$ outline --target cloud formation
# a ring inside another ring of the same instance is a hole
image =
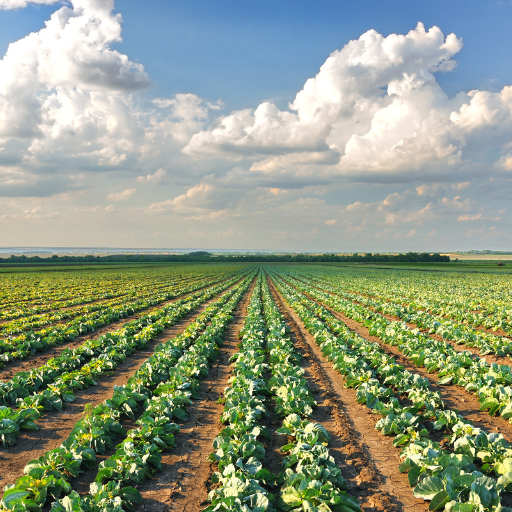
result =
[[[33,184],[43,174],[68,173],[70,169],[74,171],[129,170],[140,173],[146,167],[159,169],[173,154],[177,163],[183,158],[179,151],[194,134],[203,128],[210,112],[220,108],[219,103],[213,104],[191,93],[179,94],[172,98],[154,99],[152,108],[141,109],[142,92],[150,85],[150,80],[142,65],[131,61],[127,56],[113,49],[112,45],[121,41],[121,15],[114,13],[114,0],[71,0],[69,4],[58,8],[46,23],[44,28],[10,44],[0,63],[0,175],[12,176],[12,167],[19,167],[27,175],[32,174],[25,187],[20,183],[1,189],[0,193],[33,195]],[[146,182],[164,184],[163,170],[154,175],[146,174]],[[23,6],[10,1],[9,6]]]
[[[136,189],[126,189],[126,190],[116,193],[111,193],[107,195],[107,199],[109,200],[116,201],[125,201],[129,199],[136,191]]]
[[[463,42],[453,34],[445,36],[437,26],[426,30],[421,23],[406,35],[392,34],[385,37],[372,29],[331,54],[314,77],[310,78],[285,109],[267,101],[252,109],[243,109],[221,116],[223,105],[184,91],[172,97],[147,100],[145,92],[152,82],[143,67],[112,47],[121,40],[121,20],[112,0],[73,0],[58,6],[44,28],[10,45],[0,64],[0,218],[13,221],[11,232],[19,233],[14,221],[52,221],[52,232],[65,232],[64,225],[74,219],[93,246],[101,243],[87,222],[104,225],[122,216],[149,246],[167,244],[161,233],[182,233],[182,238],[169,237],[173,245],[216,246],[216,234],[233,247],[272,246],[252,241],[270,239],[281,248],[337,248],[340,242],[389,243],[385,248],[393,250],[395,240],[422,241],[429,246],[435,233],[453,231],[443,241],[451,242],[453,233],[477,238],[486,225],[494,237],[503,236],[507,225],[507,206],[512,188],[512,86],[498,92],[470,91],[448,98],[436,81],[435,73],[452,71]],[[104,242],[130,245],[137,237],[124,242],[113,223],[114,238],[105,235]],[[25,7],[27,0],[0,0],[0,9]],[[193,243],[197,236],[210,242]],[[31,3],[55,3],[45,0],[36,0]]]
[[[308,80],[285,112],[270,102],[264,102],[253,111],[245,109],[220,118],[213,126],[194,135],[184,150],[188,154],[222,156],[235,159],[249,157],[253,159],[252,170],[268,172],[293,168],[297,173],[309,170],[314,173],[345,174],[359,174],[368,172],[425,174],[434,169],[456,168],[463,161],[465,148],[488,127],[499,127],[504,143],[508,137],[511,118],[512,93],[509,87],[497,94],[472,90],[449,99],[435,80],[435,72],[451,71],[456,65],[452,57],[462,49],[462,41],[452,33],[446,37],[437,26],[428,30],[421,23],[406,35],[392,34],[386,37],[371,29],[356,40],[350,41],[343,49],[333,52],[315,77]],[[503,156],[500,166],[505,169],[512,168],[512,158],[508,154]]]
[[[0,10],[7,10],[18,9],[27,7],[27,5],[32,4],[49,5],[57,3],[60,0],[0,0]]]

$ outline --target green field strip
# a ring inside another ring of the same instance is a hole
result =
[[[512,420],[512,368],[507,365],[489,364],[486,360],[466,351],[462,352],[457,351],[447,342],[434,339],[408,327],[405,323],[389,321],[381,315],[370,311],[349,301],[318,290],[296,281],[298,288],[337,311],[367,327],[371,335],[377,336],[384,343],[395,346],[404,356],[409,358],[416,366],[423,367],[430,373],[438,373],[438,385],[457,385],[477,396],[482,411],[488,410],[491,416],[499,414],[505,420]]]
[[[44,351],[51,347],[58,346],[75,339],[79,335],[94,331],[99,328],[106,326],[113,322],[177,297],[177,293],[170,293],[163,296],[156,297],[151,300],[142,300],[130,305],[124,305],[117,308],[112,308],[107,314],[99,315],[97,319],[91,318],[87,320],[78,318],[66,324],[34,333],[28,333],[12,339],[0,341],[0,361],[5,363],[15,360],[22,360],[39,351]],[[181,289],[178,295],[183,295],[225,280],[225,278],[212,278],[208,281],[202,281]]]
[[[157,298],[162,296],[162,290],[166,297],[171,293],[179,296],[184,283],[174,283],[170,285],[153,288],[146,286],[152,290],[135,295],[131,294],[124,294],[119,297],[90,305],[80,306],[73,309],[67,309],[54,311],[50,314],[37,315],[34,317],[26,317],[20,320],[15,320],[0,324],[0,334],[4,336],[8,335],[12,338],[13,335],[28,331],[33,331],[38,333],[42,327],[54,324],[81,316],[87,324],[88,319],[86,315],[100,316],[106,312],[108,313],[113,307],[121,305],[128,307],[144,300],[153,301]],[[199,280],[187,280],[187,282],[192,281],[187,287],[193,286],[198,283],[205,280],[197,279]]]
[[[358,303],[376,312],[395,317],[407,323],[415,324],[419,328],[424,329],[454,343],[478,349],[481,355],[491,354],[501,356],[509,356],[512,352],[512,340],[506,337],[484,332],[469,325],[460,323],[424,312],[390,302],[376,300],[367,296],[343,291],[329,283],[308,279],[308,282],[317,283],[321,288],[347,300]],[[304,278],[300,279],[304,282]]]
[[[21,429],[34,427],[33,421],[43,416],[45,410],[62,410],[66,402],[75,401],[75,393],[96,384],[94,380],[106,373],[110,373],[129,356],[144,348],[165,329],[173,325],[186,315],[194,311],[202,304],[241,279],[237,277],[231,281],[216,286],[154,312],[124,327],[116,332],[109,333],[95,340],[90,340],[74,350],[65,352],[58,357],[51,360],[41,367],[30,372],[21,372],[8,382],[0,385],[4,404],[17,404],[18,410],[3,407],[2,412],[5,423],[0,429],[0,435],[4,445],[14,445]],[[227,293],[228,296],[237,292],[241,283]]]
[[[140,504],[140,494],[132,487],[126,486],[140,484],[160,469],[161,451],[174,448],[174,434],[180,428],[171,421],[173,417],[186,418],[186,406],[191,403],[190,399],[196,397],[200,379],[205,376],[218,355],[224,334],[232,319],[232,314],[254,278],[252,274],[238,292],[212,316],[210,325],[195,339],[191,336],[177,337],[162,345],[159,352],[150,357],[124,388],[136,402],[143,406],[144,413],[137,421],[138,427],[129,431],[124,441],[118,445],[116,454],[100,464],[95,484],[91,485],[91,494],[82,497],[69,486],[52,495],[54,499],[67,494],[52,505],[52,512],[70,510],[97,510],[100,506],[109,511],[120,511],[129,509],[131,504]],[[96,416],[101,421],[105,407],[101,406],[96,409]],[[7,491],[3,500],[10,500]]]
[[[476,428],[455,412],[445,409],[439,394],[430,390],[428,380],[418,375],[413,374],[395,363],[393,357],[386,354],[380,346],[357,335],[325,309],[297,292],[273,273],[271,277],[282,295],[303,321],[324,354],[344,377],[346,387],[356,387],[358,401],[382,417],[375,425],[384,435],[394,435],[394,445],[402,448],[401,457],[404,461],[398,470],[408,472],[410,485],[414,487],[414,496],[431,501],[430,510],[465,511],[510,511],[501,505],[501,494],[510,490],[512,479],[512,459],[508,458],[512,452],[512,444],[506,442],[500,434],[491,434]],[[393,390],[406,393],[413,406],[404,408],[397,399]],[[431,432],[446,433],[446,445],[432,441]],[[488,477],[484,473],[499,476],[498,480]]]
[[[391,284],[397,279],[396,271],[390,279],[375,275],[372,280],[356,279],[362,273],[350,272],[328,276],[309,272],[307,277],[325,280],[340,291],[351,292],[364,295],[370,298],[384,300],[396,304],[398,298],[397,307],[403,306],[412,313],[416,311],[428,311],[431,315],[456,321],[462,325],[473,325],[495,330],[501,329],[508,334],[512,335],[512,296],[508,280],[501,278],[499,282],[505,295],[499,299],[495,296],[496,292],[484,303],[470,298],[471,288],[458,286],[454,288],[454,282],[443,291],[443,283],[437,282],[435,292],[426,286],[425,280],[413,279],[407,279],[407,293],[402,292],[400,287]],[[491,282],[485,287],[485,281],[480,276],[475,284],[478,284],[478,298],[487,293],[489,288],[495,288]],[[418,281],[422,283],[421,288],[415,293],[411,293],[412,290],[417,290],[420,286],[413,284]],[[453,296],[459,296],[458,302],[449,298]],[[434,296],[429,300],[429,294]]]

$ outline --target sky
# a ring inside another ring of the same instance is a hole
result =
[[[512,250],[512,30],[512,0],[363,0],[359,3],[339,0],[190,0],[186,2],[171,0],[0,0],[0,246],[137,247],[326,251],[447,251],[477,249]]]

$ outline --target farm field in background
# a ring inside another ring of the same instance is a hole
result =
[[[306,512],[413,511],[512,512],[512,266],[496,268],[495,262],[470,262],[438,264],[350,265],[163,264],[1,269],[0,279],[0,448],[1,510],[66,512],[175,511]]]

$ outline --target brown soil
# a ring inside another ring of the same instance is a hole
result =
[[[0,381],[6,381],[10,379],[17,373],[21,371],[26,371],[41,366],[51,359],[60,355],[65,348],[73,349],[76,348],[86,341],[92,339],[96,339],[103,334],[120,329],[126,324],[147,314],[152,309],[160,309],[190,294],[184,294],[146,309],[127,317],[127,318],[114,322],[100,328],[95,331],[76,337],[74,341],[65,343],[61,346],[55,347],[20,361],[14,361],[4,364],[8,365],[6,369],[0,371]],[[191,293],[194,293],[208,287],[202,287]],[[230,289],[240,281],[238,281],[227,289]]]
[[[156,345],[175,336],[180,333],[188,326],[195,321],[196,317],[212,302],[218,298],[218,295],[200,306],[195,312],[188,315],[176,324],[163,332],[143,350],[127,358],[125,362],[119,365],[111,376],[105,376],[97,381],[98,385],[76,393],[77,398],[75,402],[69,403],[63,411],[55,411],[47,413],[37,422],[40,430],[32,431],[23,431],[15,445],[7,448],[0,447],[0,473],[3,484],[12,483],[17,477],[22,476],[24,466],[31,460],[39,458],[47,451],[59,446],[64,439],[68,436],[77,421],[82,417],[84,406],[89,403],[96,405],[111,397],[114,385],[124,385],[127,381],[153,352]]]
[[[426,311],[433,316],[453,321],[462,325],[466,325],[471,327],[476,330],[485,332],[491,334],[508,338],[512,338],[511,334],[506,332],[502,329],[494,330],[480,326],[476,326],[467,322],[460,322],[448,316],[444,315],[440,315],[436,313],[433,313],[429,310]],[[408,304],[403,302],[396,302],[376,295],[372,295],[368,294],[355,290],[349,290],[349,292],[355,294],[370,298],[378,301],[382,301],[387,302],[391,304],[397,304],[405,306],[408,306]],[[474,310],[470,313],[480,313],[480,310]]]
[[[351,495],[356,495],[364,512],[403,511],[407,510],[424,511],[428,510],[428,503],[413,497],[406,475],[398,472],[398,467],[400,463],[399,452],[392,444],[392,438],[382,436],[373,428],[378,418],[370,413],[367,408],[357,403],[355,390],[343,388],[343,377],[334,370],[332,366],[322,354],[314,339],[298,316],[284,301],[275,288],[271,285],[279,306],[293,332],[293,338],[299,348],[305,355],[304,366],[308,380],[316,384],[311,387],[319,407],[315,410],[313,418],[324,424],[331,435],[330,451],[341,469],[349,487]]]
[[[188,409],[189,417],[181,425],[181,430],[176,436],[177,447],[169,453],[164,453],[162,459],[163,471],[156,474],[155,477],[138,487],[143,499],[141,510],[156,512],[164,512],[176,511],[185,512],[200,511],[208,504],[207,499],[211,476],[216,467],[206,460],[212,449],[212,443],[223,427],[219,420],[224,407],[219,401],[232,374],[229,359],[236,352],[239,341],[238,334],[243,325],[251,294],[255,283],[253,283],[242,299],[234,313],[232,322],[224,338],[224,342],[219,355],[208,375],[200,384],[200,400],[196,400]]]
[[[431,387],[433,391],[439,391],[446,406],[449,409],[457,410],[460,414],[480,428],[484,429],[490,432],[500,432],[508,441],[512,442],[512,424],[500,417],[491,417],[485,412],[479,412],[480,404],[474,394],[467,392],[464,388],[457,386],[443,386],[437,385],[439,378],[436,374],[429,374],[424,367],[418,367],[412,363],[410,359],[402,355],[398,348],[387,344],[377,337],[370,335],[368,329],[359,323],[334,310],[324,303],[305,294],[312,300],[323,306],[346,325],[351,331],[355,332],[368,340],[379,344],[387,353],[395,358],[398,364],[403,366],[412,373],[416,373],[429,379],[431,383]]]
[[[495,364],[510,366],[511,362],[510,357],[506,356],[500,356],[489,354],[482,356],[478,348],[473,347],[469,347],[463,344],[457,344],[453,341],[444,339],[442,336],[433,333],[429,333],[427,329],[420,328],[416,324],[404,322],[410,329],[416,329],[433,339],[440,341],[443,341],[452,346],[458,352],[468,351],[475,355],[485,360],[489,363],[497,363]],[[373,312],[381,315],[388,320],[391,321],[403,322],[399,317],[379,312],[359,301],[346,299]],[[310,283],[307,284],[323,292],[338,298],[342,297],[332,293]],[[488,329],[486,330],[473,327],[478,330],[484,330],[493,334],[497,334]],[[295,287],[294,284],[286,280],[289,285]],[[305,293],[311,300],[317,300],[312,297]],[[322,303],[327,308],[328,306]],[[360,292],[359,295],[363,295]]]

